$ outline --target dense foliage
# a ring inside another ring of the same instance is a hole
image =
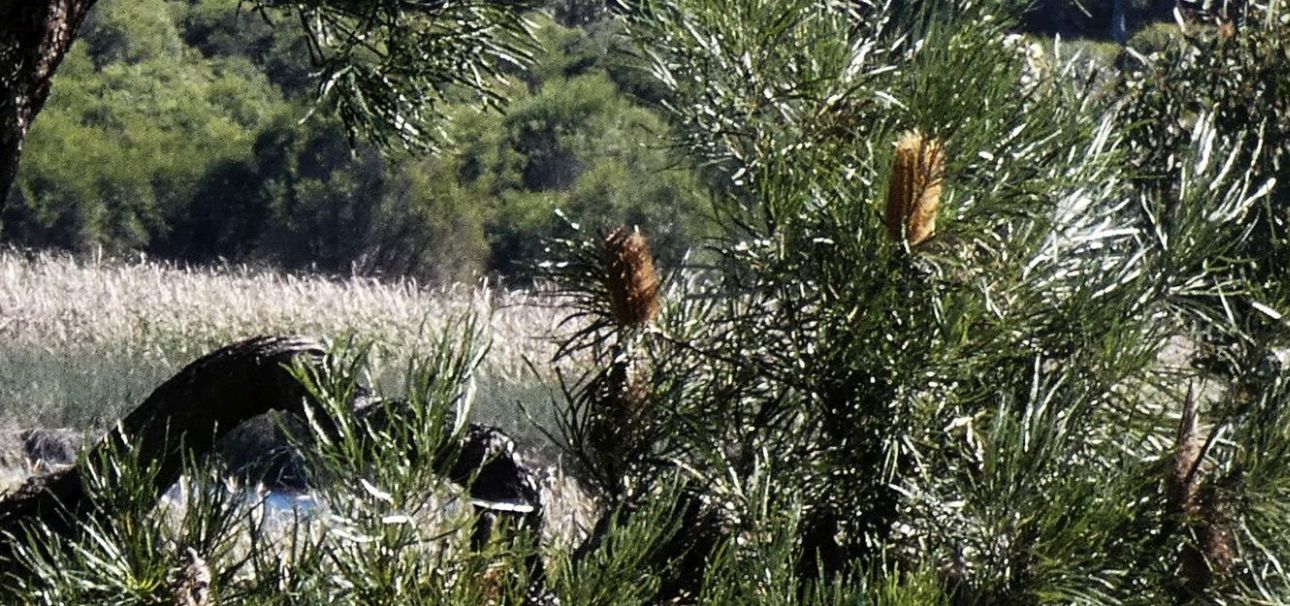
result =
[[[480,111],[478,97],[447,82],[435,111],[437,132],[406,143],[440,146],[435,157],[420,157],[394,150],[381,155],[366,137],[352,151],[350,134],[337,116],[357,110],[329,97],[314,106],[309,37],[292,21],[270,22],[233,0],[123,2],[107,0],[96,8],[59,74],[54,96],[33,130],[6,220],[6,238],[20,245],[115,253],[140,250],[159,257],[199,262],[227,259],[336,272],[386,273],[442,280],[466,279],[487,271],[523,277],[540,249],[539,240],[564,228],[556,212],[590,225],[649,223],[668,259],[678,260],[704,234],[700,189],[689,171],[675,167],[664,150],[667,126],[643,104],[650,89],[625,64],[607,59],[618,25],[606,20],[570,29],[538,13],[531,16],[536,60],[507,83],[491,83],[490,95],[511,99],[511,112]]]
[[[669,111],[690,156],[723,178],[721,272],[673,284],[656,325],[618,321],[603,292],[624,275],[593,241],[565,244],[575,264],[556,266],[552,277],[595,322],[569,342],[598,363],[564,384],[567,404],[558,435],[581,463],[580,476],[619,508],[655,499],[659,483],[682,482],[703,513],[683,518],[689,547],[709,555],[707,574],[688,588],[712,603],[808,603],[832,583],[880,580],[903,595],[898,603],[1031,604],[1283,603],[1289,596],[1280,567],[1290,548],[1280,521],[1287,516],[1287,403],[1281,359],[1287,301],[1280,262],[1286,233],[1284,112],[1290,20],[1275,7],[1256,10],[1239,27],[1199,19],[1156,52],[1126,52],[1110,88],[1058,55],[1035,54],[994,3],[965,1],[902,11],[840,3],[695,1],[644,3],[631,20],[630,33],[651,50],[653,74],[670,87]],[[912,187],[930,197],[936,235],[925,241],[926,216],[892,208]],[[942,590],[924,594],[929,576]]]

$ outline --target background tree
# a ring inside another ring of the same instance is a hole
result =
[[[76,32],[95,0],[74,0],[31,3],[12,0],[0,7],[0,16],[4,24],[0,29],[0,62],[4,71],[0,73],[0,210],[16,175],[24,141],[36,116],[41,110],[50,93],[53,75],[75,38]]]
[[[318,101],[339,116],[351,136],[361,135],[383,148],[427,149],[433,145],[437,102],[443,99],[449,85],[474,93],[486,104],[499,102],[491,81],[508,67],[525,61],[523,3],[494,1],[462,3],[407,1],[394,2],[261,2],[249,7],[268,18],[271,13],[298,20],[305,33],[310,62],[319,76],[315,93]],[[39,3],[7,2],[0,9],[0,54],[5,70],[0,76],[0,204],[0,211],[15,178],[24,140],[49,95],[54,74],[68,52],[95,0],[75,1],[53,0]],[[97,41],[99,54],[127,52],[112,45],[128,45],[129,41],[112,39],[109,32]]]
[[[82,42],[66,55],[57,90],[28,141],[26,155],[5,215],[7,241],[20,246],[122,254],[140,250],[155,258],[197,263],[265,263],[289,269],[407,276],[438,281],[465,280],[484,272],[527,279],[542,250],[541,239],[565,229],[555,211],[585,225],[650,224],[660,255],[669,262],[679,258],[705,235],[703,187],[689,167],[679,166],[666,148],[668,130],[647,77],[622,50],[621,24],[609,18],[583,27],[566,28],[541,13],[528,14],[536,59],[507,82],[494,83],[496,94],[510,98],[510,112],[480,112],[474,94],[450,85],[438,107],[439,154],[380,149],[364,138],[352,139],[342,121],[327,112],[308,112],[313,101],[306,34],[291,22],[271,26],[233,0],[186,2],[103,0],[83,25]]]

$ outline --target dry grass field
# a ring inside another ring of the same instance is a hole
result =
[[[549,339],[561,319],[561,311],[528,293],[480,285],[427,286],[411,281],[385,281],[355,277],[336,279],[296,276],[244,267],[193,269],[158,263],[75,259],[67,255],[0,253],[0,494],[20,484],[26,477],[48,467],[48,463],[27,458],[23,450],[23,429],[71,427],[59,435],[92,435],[103,430],[189,361],[229,342],[262,334],[307,334],[373,344],[378,384],[398,392],[405,362],[433,347],[438,334],[473,315],[481,321],[489,350],[479,370],[475,419],[502,426],[530,447],[540,436],[517,402],[536,416],[549,410],[549,394],[524,360],[543,361],[554,352]],[[594,506],[555,462],[541,471],[550,534],[569,542],[592,517]]]
[[[375,383],[397,393],[406,360],[429,351],[440,331],[474,316],[480,320],[489,349],[480,369],[476,419],[503,426],[520,437],[538,434],[516,403],[539,415],[549,409],[549,394],[525,363],[526,357],[539,362],[551,355],[550,336],[560,321],[561,311],[526,293],[483,285],[428,286],[407,280],[386,281],[357,277],[340,278],[304,277],[239,266],[197,269],[152,262],[82,259],[52,254],[0,253],[0,436],[32,428],[70,428],[91,434],[108,426],[185,364],[216,348],[237,340],[263,334],[305,334],[374,344]],[[0,445],[0,451],[15,451],[17,444]],[[17,475],[10,467],[0,478]]]
[[[303,334],[373,344],[379,384],[397,391],[405,362],[434,346],[437,334],[474,316],[479,318],[489,350],[481,366],[475,418],[502,426],[522,440],[538,436],[516,401],[537,416],[550,409],[550,396],[525,359],[541,362],[552,355],[551,338],[562,312],[527,293],[484,285],[426,286],[410,280],[386,281],[354,277],[304,277],[246,267],[186,268],[163,263],[77,258],[54,254],[27,255],[0,250],[0,494],[35,471],[22,452],[21,431],[33,428],[71,428],[88,436],[102,431],[188,362],[232,341],[264,334]],[[561,499],[559,494],[572,489],[556,467],[547,488],[552,521],[585,516],[583,499]]]
[[[549,337],[561,318],[559,312],[525,293],[481,285],[426,286],[409,280],[384,281],[358,277],[342,278],[302,277],[238,266],[209,269],[184,268],[162,263],[79,260],[65,255],[1,253],[0,258],[0,424],[89,427],[103,423],[143,397],[159,382],[190,361],[228,342],[263,334],[305,334],[375,343],[385,370],[396,375],[401,361],[430,349],[439,331],[473,314],[481,320],[490,349],[480,371],[481,383],[499,390],[533,384],[524,359],[541,360],[550,355]]]

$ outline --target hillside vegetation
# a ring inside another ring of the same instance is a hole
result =
[[[222,259],[344,274],[354,271],[450,282],[488,273],[526,278],[541,249],[540,239],[566,229],[556,210],[586,225],[648,224],[662,258],[676,261],[705,234],[704,195],[693,172],[678,166],[665,149],[669,128],[657,112],[646,108],[651,91],[643,73],[608,53],[622,25],[609,19],[569,28],[542,14],[533,14],[537,62],[496,91],[512,100],[508,112],[481,111],[469,96],[441,109],[453,119],[441,125],[437,156],[382,155],[363,142],[354,149],[338,121],[309,105],[314,81],[303,35],[292,22],[270,23],[235,0],[165,1],[103,0],[95,8],[58,75],[54,94],[33,131],[5,222],[6,240],[17,245],[113,255],[135,250],[171,260],[205,263]]]

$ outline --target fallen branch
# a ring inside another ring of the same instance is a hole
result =
[[[288,368],[302,355],[309,364],[318,364],[326,353],[322,344],[314,339],[295,337],[259,337],[224,347],[193,362],[163,384],[92,448],[87,459],[93,461],[127,446],[137,450],[139,466],[155,466],[150,489],[155,500],[180,478],[186,458],[191,460],[209,453],[217,440],[247,420],[276,409],[306,418],[306,408],[316,405]],[[537,539],[544,519],[541,499],[535,478],[515,453],[512,440],[498,428],[471,424],[464,431],[460,441],[436,458],[444,464],[435,466],[451,481],[466,486],[479,515],[474,537],[477,546],[487,542],[498,516],[513,517]],[[47,475],[30,478],[19,490],[0,499],[0,574],[23,574],[13,558],[14,549],[31,525],[42,525],[55,536],[70,537],[82,524],[107,511],[86,488],[85,471],[78,464]],[[542,564],[535,550],[528,564],[536,588],[544,583]],[[382,406],[356,410],[360,415],[399,414],[399,407]]]
[[[320,358],[324,354],[322,345],[314,339],[262,337],[227,346],[190,364],[156,390],[91,449],[90,460],[126,445],[139,449],[139,464],[157,466],[151,489],[157,499],[180,478],[185,452],[201,456],[210,450],[216,440],[246,420],[275,409],[301,414],[306,401],[305,392],[284,367],[299,355]],[[103,512],[85,486],[84,471],[78,464],[47,475],[34,477],[16,492],[0,501],[0,561],[9,561],[16,535],[22,536],[22,526],[38,521],[58,535],[67,535],[88,517]]]

